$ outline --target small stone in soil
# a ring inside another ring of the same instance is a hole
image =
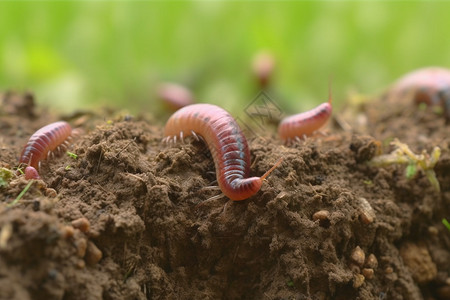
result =
[[[352,251],[351,257],[352,261],[356,263],[357,265],[361,266],[364,264],[365,260],[365,254],[363,250],[358,246]]]
[[[71,222],[72,226],[75,228],[76,228],[85,233],[89,231],[90,227],[90,223],[88,219],[83,217],[78,219],[77,219]]]

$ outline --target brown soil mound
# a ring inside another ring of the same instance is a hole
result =
[[[83,128],[85,133],[76,140],[70,149],[78,158],[64,156],[43,162],[40,171],[42,180],[34,181],[17,204],[11,204],[28,183],[22,176],[15,176],[1,187],[0,218],[0,299],[450,299],[450,233],[440,221],[450,217],[450,141],[444,119],[430,109],[421,110],[411,104],[393,106],[379,100],[364,108],[365,127],[353,124],[354,132],[334,130],[328,135],[285,146],[273,136],[259,136],[249,140],[252,157],[252,175],[260,176],[283,155],[284,161],[264,183],[260,192],[246,201],[206,200],[219,192],[205,188],[215,183],[214,163],[201,141],[168,147],[161,143],[163,125],[150,118],[79,113],[65,118],[72,124]],[[22,147],[37,129],[59,118],[35,107],[32,95],[3,94],[0,110],[0,166],[9,169],[16,167]],[[386,153],[392,150],[387,142],[397,137],[417,153],[425,149],[429,154],[435,145],[442,149],[441,157],[435,169],[442,191],[437,192],[421,171],[413,179],[405,179],[405,166],[373,167],[366,164],[382,147]]]

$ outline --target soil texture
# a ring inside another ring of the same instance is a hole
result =
[[[282,156],[285,160],[265,181],[256,195],[244,201],[230,202],[226,198],[207,200],[221,192],[209,187],[216,184],[214,162],[203,142],[194,140],[174,145],[161,144],[164,123],[151,116],[133,116],[107,111],[99,113],[79,112],[64,116],[54,115],[35,105],[33,95],[8,92],[1,95],[0,118],[0,166],[2,173],[0,207],[0,299],[342,299],[450,299],[450,232],[441,221],[450,218],[450,127],[436,109],[417,106],[410,102],[397,103],[381,98],[352,109],[352,114],[337,112],[325,135],[319,135],[285,146],[276,136],[276,130],[271,128],[266,133],[247,138],[251,150],[252,176],[261,176]],[[84,131],[68,149],[77,156],[64,155],[43,161],[40,168],[41,180],[28,181],[16,172],[19,156],[30,136],[41,127],[57,120],[65,120]],[[440,147],[441,155],[434,169],[441,191],[433,187],[424,171],[418,170],[411,176],[406,176],[404,164],[374,166],[366,163],[377,155],[390,153],[396,148],[389,143],[396,138],[417,154]]]

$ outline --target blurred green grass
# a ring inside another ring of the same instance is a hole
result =
[[[450,25],[450,2],[345,2],[341,1],[269,2],[73,2],[34,2],[0,2],[0,89],[33,90],[41,103],[65,111],[102,105],[110,105],[132,111],[152,111],[157,104],[154,95],[155,85],[162,81],[178,82],[192,89],[198,101],[218,104],[235,112],[244,108],[258,92],[250,68],[253,55],[263,49],[270,51],[276,57],[277,67],[271,96],[287,112],[297,112],[309,109],[328,98],[328,78],[333,75],[333,92],[336,106],[343,101],[351,89],[368,94],[377,93],[402,74],[423,66],[436,65],[449,67],[450,63],[450,39],[446,38],[446,32]]]

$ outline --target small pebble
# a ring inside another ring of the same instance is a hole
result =
[[[47,188],[45,191],[45,194],[47,197],[54,198],[58,195],[57,194],[56,190],[51,188]]]
[[[7,223],[5,224],[4,224],[0,231],[0,249],[6,249],[9,240],[13,233],[13,227],[11,223]]]
[[[368,268],[376,269],[378,265],[378,262],[376,256],[373,254],[369,254],[367,258],[366,259],[365,266]]]
[[[329,211],[325,210],[321,210],[314,213],[313,218],[314,221],[319,220],[328,220],[330,215]]]
[[[101,251],[93,242],[89,241],[88,240],[87,249],[87,250],[85,258],[86,263],[90,265],[93,265],[97,263],[101,260],[102,256],[102,252]]]
[[[386,267],[385,270],[385,274],[389,274],[393,273],[393,268],[391,267]]]
[[[66,239],[72,238],[74,235],[74,228],[71,226],[63,226],[62,230],[61,231],[61,236]]]
[[[361,197],[359,198],[360,204],[360,215],[359,215],[361,222],[367,225],[373,222],[375,218],[375,212],[370,204],[365,198]]]
[[[368,213],[364,211],[363,210],[360,214],[360,218],[361,222],[367,225],[368,224],[372,223],[374,220],[374,218]]]
[[[437,228],[434,226],[429,226],[428,228],[428,232],[432,235],[437,236],[439,232]]]
[[[77,219],[71,222],[72,226],[75,228],[79,229],[80,231],[85,233],[89,231],[90,227],[90,223],[88,219],[83,217],[78,219]]]
[[[374,276],[374,270],[371,268],[365,268],[362,270],[362,274],[363,274],[365,278],[370,279],[372,279]]]
[[[83,259],[79,259],[76,264],[76,267],[80,269],[84,269],[86,265],[85,261]]]
[[[288,197],[288,193],[287,193],[283,191],[279,193],[276,197],[278,199],[282,199],[286,197],[287,195]]]
[[[364,282],[365,281],[365,277],[363,275],[359,274],[355,274],[354,276],[353,285],[354,288],[359,288]]]
[[[75,241],[75,245],[77,250],[77,256],[82,258],[83,257],[85,256],[87,247],[87,242],[85,238],[80,238]]]
[[[352,261],[356,263],[357,265],[361,266],[364,264],[365,260],[365,254],[363,250],[358,246],[352,251],[351,257]]]

